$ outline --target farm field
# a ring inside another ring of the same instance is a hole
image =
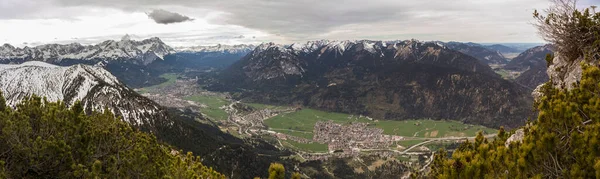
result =
[[[371,127],[380,128],[384,130],[384,134],[410,137],[427,138],[452,137],[462,137],[475,136],[478,131],[482,131],[486,134],[492,134],[498,130],[487,128],[482,126],[466,124],[456,121],[440,120],[442,121],[430,120],[406,120],[402,121],[380,120],[369,120],[365,117],[361,118],[347,114],[327,112],[311,109],[303,109],[296,112],[278,115],[265,121],[267,126],[275,131],[295,136],[312,139],[312,135],[306,133],[312,133],[316,121],[332,121],[339,124],[348,124],[352,122],[358,122],[369,123]]]
[[[384,130],[384,134],[393,135],[427,138],[450,137],[460,137],[475,136],[478,131],[482,131],[486,134],[496,133],[496,130],[476,125],[464,124],[460,122],[456,121],[443,120],[439,121],[433,120],[416,120],[394,121],[389,121],[381,121],[373,122],[374,127],[380,128]]]
[[[229,101],[218,96],[207,96],[196,95],[192,96],[184,97],[185,100],[188,100],[200,103],[206,105],[207,107],[201,109],[202,113],[208,116],[208,117],[217,121],[223,120],[227,120],[228,116],[228,113],[224,110],[219,108],[221,107],[229,104],[230,102]]]
[[[266,120],[265,123],[268,127],[273,129],[275,131],[299,137],[303,137],[308,139],[312,139],[312,135],[315,123],[319,121],[328,121],[330,120],[336,123],[343,124],[348,124],[352,122],[361,122],[365,123],[372,122],[367,119],[363,117],[363,118],[354,117],[350,118],[353,115],[338,113],[328,112],[311,109],[302,109],[302,110],[295,112],[285,114],[281,114],[272,118]]]
[[[146,93],[153,89],[157,88],[161,88],[166,87],[175,83],[177,79],[180,75],[172,73],[166,73],[159,76],[168,80],[160,84],[152,86],[141,88],[136,91],[141,94]]]

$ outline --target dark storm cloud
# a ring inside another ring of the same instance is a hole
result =
[[[179,23],[182,22],[194,20],[192,18],[182,15],[178,13],[171,12],[161,9],[157,9],[147,13],[147,14],[149,18],[154,20],[156,23],[163,24]]]

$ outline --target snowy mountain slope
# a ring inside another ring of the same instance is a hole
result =
[[[110,110],[115,114],[122,117],[124,121],[128,122],[134,126],[149,125],[153,126],[154,120],[163,118],[166,115],[159,105],[152,101],[139,95],[121,83],[112,75],[107,71],[99,67],[95,67],[83,65],[76,65],[68,67],[57,66],[42,62],[32,61],[17,65],[0,65],[0,92],[2,90],[9,106],[14,106],[21,100],[33,94],[46,98],[50,101],[56,101],[60,100],[64,102],[68,105],[72,105],[77,101],[82,101],[84,108],[88,113],[94,110],[102,111],[106,108]]]
[[[0,46],[0,63],[21,63],[27,61],[42,61],[54,64],[63,64],[69,60],[78,60],[89,61],[88,65],[99,62],[123,61],[140,65],[147,65],[158,59],[164,59],[164,56],[176,52],[172,48],[162,42],[159,38],[155,37],[139,41],[132,40],[126,35],[121,41],[108,40],[98,44],[85,46],[77,43],[67,44],[49,44],[32,47],[17,48],[7,44]]]
[[[306,68],[331,66],[337,66],[354,61],[361,64],[366,63],[370,65],[379,65],[388,63],[405,62],[413,62],[451,67],[474,72],[485,73],[492,76],[496,75],[489,66],[483,63],[477,63],[476,58],[462,55],[446,47],[438,45],[436,42],[421,42],[416,40],[394,41],[373,41],[369,40],[349,41],[339,41],[320,40],[316,41],[309,41],[305,43],[297,43],[290,45],[283,45],[272,43],[263,43],[245,57],[247,63],[244,68],[248,73],[245,75],[252,76],[254,80],[264,79],[268,79],[280,77],[287,75],[302,75],[307,71]],[[255,75],[254,72],[261,72]],[[431,56],[436,58],[426,58]],[[312,62],[316,64],[307,64]]]

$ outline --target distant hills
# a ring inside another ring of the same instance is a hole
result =
[[[204,46],[184,47],[176,48],[177,52],[169,57],[165,62],[171,66],[176,69],[182,70],[187,69],[200,69],[219,68],[217,69],[225,68],[236,62],[251,51],[257,46],[253,45],[247,45],[243,44],[241,45],[226,45]]]
[[[474,43],[469,43],[451,42],[445,43],[439,42],[449,48],[471,56],[476,58],[480,61],[485,64],[491,65],[504,64],[508,62],[508,59],[504,57],[500,51],[478,44]]]
[[[513,48],[503,45],[499,44],[495,44],[493,45],[486,45],[484,46],[485,48],[499,52],[503,54],[510,53],[519,53],[523,51]]]
[[[516,53],[520,53],[526,51],[526,50],[534,47],[546,45],[543,43],[480,43],[481,45],[486,46],[502,45],[503,46],[508,47],[515,50]]]
[[[503,68],[510,71],[515,71],[523,73],[514,80],[518,83],[526,86],[531,89],[535,89],[539,85],[550,80],[546,72],[548,67],[546,59],[546,55],[553,54],[554,49],[552,45],[543,45],[545,46],[540,46],[529,49],[513,59],[505,66]]]

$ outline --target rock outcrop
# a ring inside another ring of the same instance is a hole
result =
[[[521,142],[523,140],[524,136],[524,131],[523,129],[519,129],[517,130],[516,130],[514,134],[513,134],[506,140],[505,145],[507,148],[509,147],[511,143],[516,142]]]

